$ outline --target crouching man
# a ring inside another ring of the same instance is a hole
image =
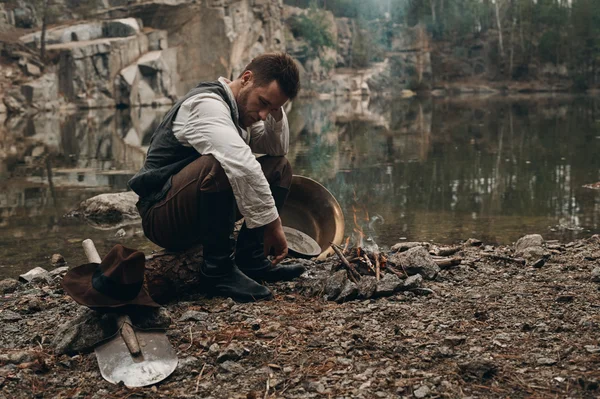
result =
[[[299,89],[299,71],[292,58],[286,54],[272,53],[255,57],[236,80],[230,81],[222,77],[218,81],[201,83],[180,99],[166,115],[153,135],[144,166],[129,182],[129,187],[141,197],[137,205],[142,218],[143,229],[148,238],[161,247],[176,250],[187,249],[199,243],[203,244],[204,262],[201,266],[202,290],[208,295],[229,296],[240,302],[271,298],[272,293],[259,282],[294,279],[304,272],[302,265],[278,265],[287,255],[288,248],[279,215],[291,186],[292,172],[286,157],[289,145],[288,121],[282,107],[287,101],[295,98]],[[236,242],[232,236],[238,209],[245,220]],[[272,262],[266,257],[272,250],[274,254]],[[267,155],[257,159],[252,152]]]

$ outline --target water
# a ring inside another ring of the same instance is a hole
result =
[[[319,101],[309,100],[297,101],[290,113],[291,147],[288,156],[296,173],[314,178],[323,184],[338,198],[346,216],[346,232],[351,235],[356,225],[381,245],[391,245],[402,240],[453,243],[472,237],[491,243],[509,244],[526,233],[540,233],[547,239],[569,240],[600,233],[600,191],[582,187],[600,180],[600,99],[588,97],[528,97],[519,98],[464,97],[449,99],[395,99]],[[77,220],[62,217],[81,201],[99,193],[125,190],[128,178],[140,167],[151,133],[168,109],[145,108],[136,110],[79,112],[71,115],[48,115],[7,120],[0,136],[0,276],[15,276],[36,266],[50,268],[50,255],[61,252],[71,266],[86,262],[80,244],[87,237],[93,238],[102,255],[118,242],[149,252],[159,249],[145,239],[139,225],[126,226],[117,236],[117,229],[97,230]]]

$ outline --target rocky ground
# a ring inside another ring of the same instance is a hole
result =
[[[64,269],[52,276],[44,274],[28,283],[11,280],[0,281],[0,398],[50,397],[55,398],[133,398],[137,397],[288,398],[338,397],[355,398],[561,397],[583,398],[600,396],[600,283],[600,236],[568,243],[543,242],[538,235],[512,247],[484,245],[474,239],[463,243],[454,255],[463,259],[460,264],[443,268],[407,289],[402,281],[393,291],[337,304],[330,280],[322,281],[339,262],[336,257],[321,263],[307,262],[310,271],[298,281],[270,286],[277,296],[272,301],[240,305],[228,299],[207,299],[195,295],[170,304],[148,318],[137,313],[133,323],[168,326],[167,336],[178,353],[179,365],[171,377],[152,387],[130,389],[103,381],[91,346],[111,330],[99,328],[109,324],[110,315],[99,315],[74,303],[62,290],[59,283]],[[394,251],[436,251],[436,245],[396,245]],[[407,262],[405,253],[390,254],[390,262]]]

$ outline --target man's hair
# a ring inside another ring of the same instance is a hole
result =
[[[299,69],[292,57],[285,53],[266,53],[254,58],[246,67],[239,77],[248,70],[253,73],[254,84],[258,86],[262,86],[270,84],[274,80],[276,80],[284,94],[291,100],[296,97],[300,88]]]

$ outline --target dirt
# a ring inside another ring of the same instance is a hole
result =
[[[241,305],[229,299],[192,297],[166,305],[172,321],[167,334],[179,357],[179,366],[171,376],[156,386],[130,389],[103,381],[93,352],[57,356],[52,346],[56,331],[81,310],[59,287],[60,274],[51,282],[28,284],[3,281],[0,285],[6,292],[0,301],[0,398],[131,398],[154,397],[177,398],[199,397],[226,398],[386,398],[390,397],[425,398],[525,398],[590,398],[600,396],[600,282],[600,236],[568,243],[544,242],[545,261],[522,263],[513,247],[463,244],[455,256],[460,256],[463,263],[442,269],[433,280],[423,280],[422,291],[402,291],[386,297],[337,303],[325,300],[322,295],[308,296],[306,288],[316,276],[338,264],[336,257],[320,263],[309,262],[310,272],[298,281],[271,285],[275,300]]]

